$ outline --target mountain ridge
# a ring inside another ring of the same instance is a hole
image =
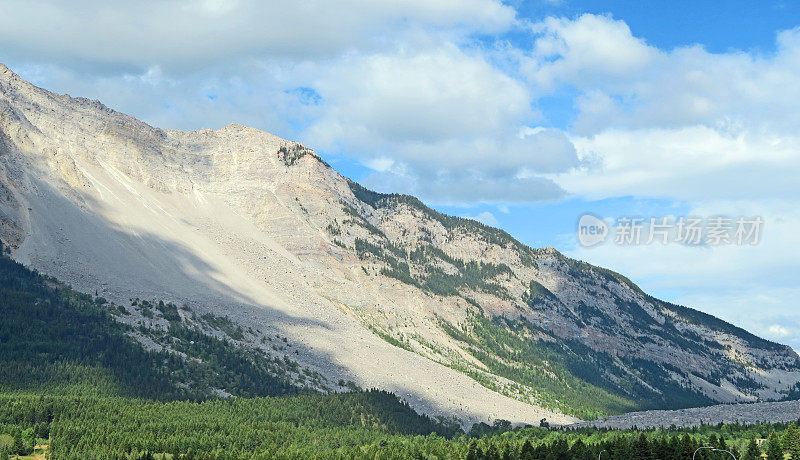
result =
[[[572,420],[558,411],[588,417],[648,408],[675,408],[724,402],[782,399],[800,380],[798,357],[790,348],[767,342],[708,315],[650,297],[622,275],[568,258],[551,248],[530,249],[507,233],[472,220],[442,215],[412,196],[372,192],[337,173],[309,148],[236,123],[217,130],[182,131],[157,129],[94,101],[58,96],[29,84],[0,66],[0,178],[7,201],[0,206],[0,238],[8,242],[18,260],[79,287],[102,286],[100,294],[121,302],[134,298],[170,298],[208,311],[223,312],[245,327],[280,332],[303,346],[297,358],[319,373],[393,391],[427,413],[536,422],[545,416],[556,422]]]

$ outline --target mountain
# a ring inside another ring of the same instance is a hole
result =
[[[271,361],[288,359],[304,370],[286,375],[322,390],[339,391],[355,385],[392,391],[425,413],[476,421],[499,418],[537,424],[542,417],[556,423],[642,409],[668,409],[737,401],[777,400],[796,395],[800,378],[800,360],[791,348],[767,341],[707,314],[654,299],[618,273],[565,257],[554,249],[531,249],[504,232],[471,220],[442,215],[411,196],[375,193],[338,174],[309,147],[236,124],[221,129],[187,132],[155,128],[90,100],[54,94],[31,85],[0,64],[0,239],[8,245],[14,260],[122,307],[130,314],[113,316],[133,328],[129,335],[156,352],[181,353],[179,341],[154,331],[167,331],[175,309],[189,312],[217,338],[237,347],[257,349]],[[302,375],[320,375],[327,383],[311,384]]]
[[[292,360],[272,360],[255,347],[235,346],[215,336],[213,324],[225,324],[218,318],[198,318],[185,308],[161,302],[152,306],[149,316],[154,317],[156,312],[170,323],[166,330],[142,325],[136,327],[116,320],[114,316],[131,316],[128,310],[103,298],[77,292],[54,279],[34,272],[4,255],[0,255],[0,367],[0,392],[36,392],[61,395],[122,396],[161,400],[202,400],[219,393],[220,389],[231,395],[244,397],[289,395],[308,391],[322,384],[321,377],[307,372],[307,385],[297,385],[295,376],[305,371]],[[143,346],[134,336],[145,337],[161,345],[169,343],[170,349]]]

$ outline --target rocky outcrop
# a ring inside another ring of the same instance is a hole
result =
[[[678,410],[659,410],[636,412],[585,422],[580,422],[569,425],[569,428],[592,427],[616,429],[646,428],[695,427],[702,425],[733,424],[738,423],[746,425],[761,423],[782,423],[794,422],[800,419],[800,404],[797,400],[796,401],[775,402],[719,405]]]

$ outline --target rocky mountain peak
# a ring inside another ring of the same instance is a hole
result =
[[[0,87],[0,194],[0,238],[14,249],[15,259],[81,289],[121,303],[134,299],[164,299],[230,318],[235,324],[268,335],[280,335],[295,345],[295,358],[330,381],[351,380],[360,386],[389,389],[428,413],[484,420],[492,417],[537,424],[541,418],[562,421],[639,409],[684,407],[724,402],[782,399],[797,394],[800,369],[797,355],[788,347],[768,342],[711,316],[650,297],[621,274],[565,257],[553,248],[531,249],[501,230],[474,221],[441,214],[412,196],[375,193],[339,175],[309,147],[236,123],[217,130],[183,131],[157,129],[92,100],[55,95],[23,82],[3,66]],[[252,344],[282,360],[282,354],[268,344]]]

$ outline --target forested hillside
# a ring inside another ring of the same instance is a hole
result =
[[[703,427],[689,430],[614,431],[585,429],[575,431],[532,427],[514,429],[506,422],[480,423],[465,433],[452,421],[445,423],[418,414],[392,394],[378,391],[320,394],[292,385],[284,369],[266,357],[259,357],[225,340],[211,337],[183,319],[188,313],[163,302],[132,301],[130,307],[169,324],[169,328],[140,328],[135,332],[173,347],[159,351],[147,350],[129,335],[132,327],[116,321],[112,315],[126,315],[127,308],[74,290],[2,256],[0,264],[0,460],[12,454],[46,453],[49,459],[155,459],[350,458],[593,459],[602,451],[611,459],[689,458],[694,449],[707,445],[743,453],[749,460],[762,451],[753,445],[756,438],[771,438],[763,447],[776,460],[786,452],[800,453],[800,436],[794,426],[777,425]],[[225,319],[207,315],[201,320],[238,336],[243,334]],[[230,393],[252,397],[216,398],[211,390],[223,388]],[[701,452],[700,459],[719,459],[718,453]]]
[[[77,292],[53,279],[34,272],[3,255],[0,259],[0,363],[3,371],[0,377],[0,387],[9,390],[41,389],[49,392],[136,396],[158,399],[205,398],[215,389],[223,389],[232,395],[257,396],[290,394],[300,391],[285,378],[284,364],[236,347],[225,341],[202,333],[177,321],[166,331],[150,330],[142,326],[139,331],[152,335],[169,333],[169,339],[181,353],[148,350],[127,334],[132,328],[115,320],[110,313],[125,314],[125,307],[112,305],[103,298]],[[165,304],[155,304],[166,312]]]
[[[308,442],[315,431],[330,431],[350,445],[359,445],[386,433],[409,435],[437,433],[451,437],[458,429],[454,423],[444,425],[418,414],[392,394],[376,391],[356,392],[324,395],[294,384],[286,377],[293,366],[289,360],[274,360],[215,337],[183,322],[174,305],[134,300],[132,305],[169,321],[168,329],[139,327],[136,332],[172,345],[171,350],[149,351],[129,334],[133,328],[114,319],[112,315],[130,314],[125,307],[114,305],[103,298],[77,292],[55,280],[32,271],[4,255],[0,256],[0,452],[31,453],[34,443],[52,436],[49,458],[116,458],[124,453],[145,451],[172,452],[250,452],[254,437],[260,438],[265,449]],[[206,315],[200,320],[224,329],[231,326],[227,319]],[[223,390],[228,394],[255,398],[221,399],[214,390]],[[169,444],[164,432],[177,433]]]
[[[408,458],[490,460],[592,460],[602,453],[603,458],[618,460],[690,459],[699,446],[728,450],[741,459],[756,460],[764,452],[769,460],[784,460],[784,454],[800,455],[800,434],[794,424],[730,425],[703,426],[691,429],[626,430],[616,431],[592,429],[566,430],[537,427],[512,428],[501,421],[491,425],[477,424],[467,433],[435,423],[416,414],[390,394],[373,391],[333,395],[312,395],[214,400],[201,403],[183,402],[158,402],[128,398],[23,394],[0,395],[0,460],[5,460],[3,453],[30,453],[34,444],[46,445],[49,459],[201,459],[206,460],[291,458],[296,459],[404,459]],[[695,457],[704,460],[721,460],[730,454],[704,449]],[[757,439],[766,440],[758,447]]]

